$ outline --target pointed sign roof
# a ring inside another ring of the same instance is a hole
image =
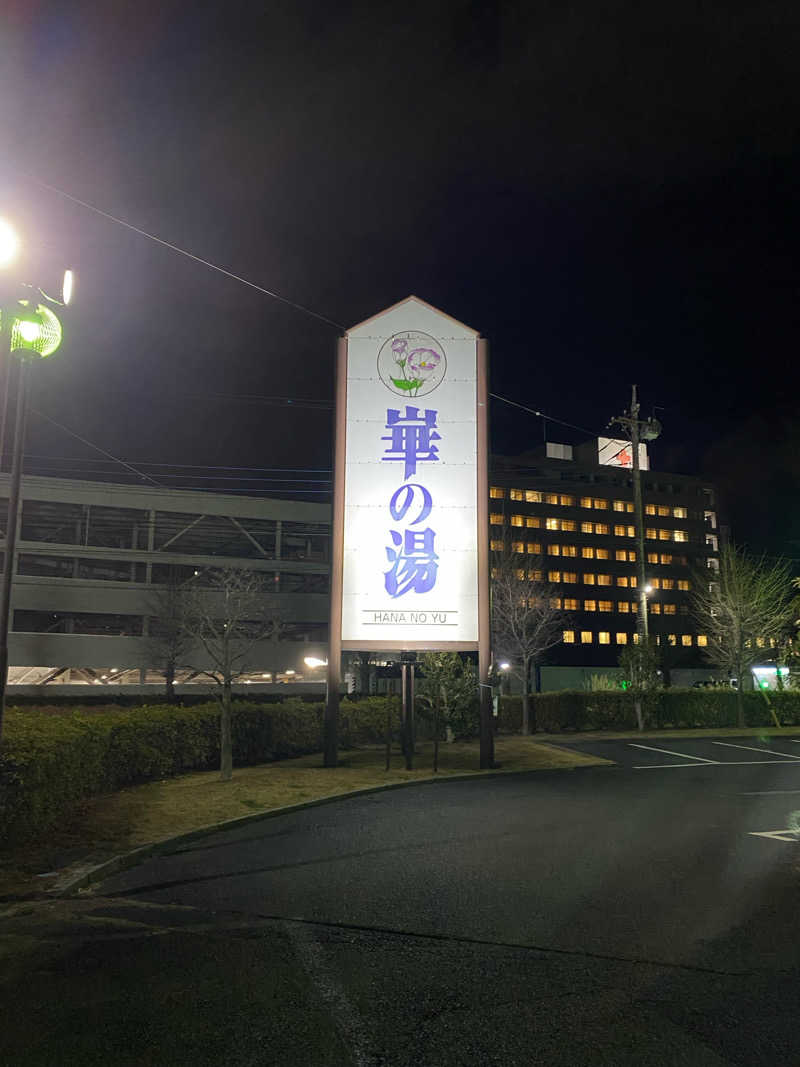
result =
[[[408,305],[415,305],[426,310],[456,326],[461,330],[476,337],[480,336],[479,332],[470,327],[425,301],[411,294],[404,299],[388,307],[347,329],[346,333],[350,334],[367,326],[379,320],[390,312],[394,312]]]

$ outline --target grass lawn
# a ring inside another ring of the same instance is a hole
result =
[[[430,780],[432,776],[433,744],[422,743],[415,758],[415,770],[406,772],[401,754],[393,750],[390,770],[386,772],[384,748],[368,748],[341,752],[339,768],[323,769],[320,754],[235,770],[232,782],[222,783],[217,772],[200,772],[142,785],[85,801],[60,825],[50,831],[47,841],[10,850],[0,860],[0,898],[47,891],[56,881],[53,872],[90,866],[118,854],[227,820],[386,784]],[[496,738],[496,758],[502,772],[562,769],[608,762],[522,737]],[[478,771],[478,743],[440,744],[438,779],[454,775],[489,773]]]

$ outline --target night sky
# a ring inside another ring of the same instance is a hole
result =
[[[639,382],[644,415],[656,410],[665,431],[650,453],[654,467],[716,477],[725,491],[735,536],[759,549],[800,557],[800,432],[798,426],[799,6],[789,2],[657,5],[638,2],[237,4],[49,4],[11,0],[0,17],[0,210],[24,232],[39,281],[61,263],[77,268],[78,287],[61,352],[37,368],[34,407],[164,484],[296,492],[327,502],[333,358],[337,329],[170,251],[36,184],[45,182],[348,327],[412,292],[481,331],[492,343],[492,391],[597,434],[629,401],[631,381]],[[37,415],[32,415],[27,448],[31,472],[136,480]],[[493,402],[492,425],[496,452],[519,453],[542,441],[542,420]],[[551,424],[550,438],[575,443],[587,435]]]

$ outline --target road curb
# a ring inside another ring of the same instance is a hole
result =
[[[573,766],[534,769],[474,772],[383,784],[336,794],[297,804],[275,808],[219,822],[143,846],[95,865],[84,868],[60,881],[45,893],[50,898],[61,898],[73,895],[110,875],[134,867],[140,862],[154,855],[169,851],[177,845],[241,826],[355,797],[414,786],[439,784],[456,781],[479,780],[525,774],[539,774],[546,770],[560,771],[602,766],[602,764],[577,764]]]

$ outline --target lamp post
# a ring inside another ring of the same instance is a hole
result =
[[[12,589],[18,533],[23,459],[28,407],[28,367],[35,359],[44,358],[55,352],[61,343],[62,331],[60,320],[48,306],[37,301],[39,296],[50,303],[65,305],[70,300],[72,291],[72,271],[65,274],[61,301],[49,297],[39,288],[29,284],[17,284],[15,297],[4,301],[0,309],[0,352],[5,349],[7,356],[5,396],[3,406],[3,423],[0,427],[0,450],[4,435],[8,388],[13,357],[19,358],[14,429],[2,577],[0,584],[0,742],[2,738],[9,660],[9,636]],[[13,264],[21,243],[13,227],[5,220],[0,219],[0,267]]]

